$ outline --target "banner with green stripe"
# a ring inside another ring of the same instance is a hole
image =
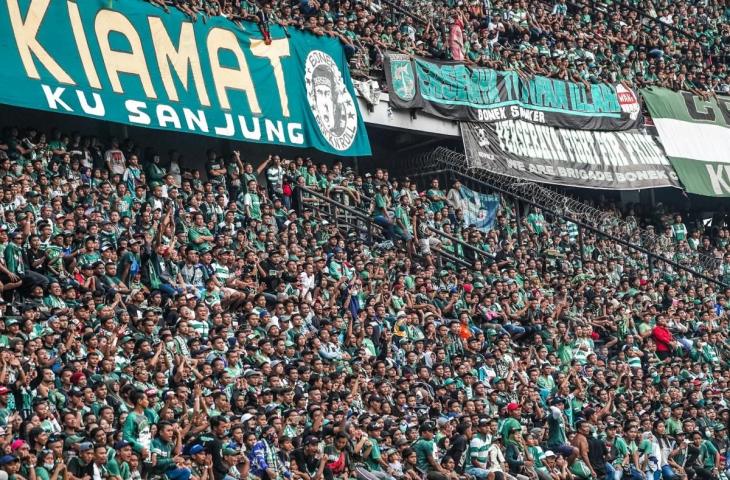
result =
[[[685,91],[677,92],[662,88],[651,87],[641,91],[667,155],[685,189],[690,193],[708,196],[730,197],[730,96],[716,95],[704,98]]]

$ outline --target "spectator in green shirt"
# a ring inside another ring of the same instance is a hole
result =
[[[119,440],[114,445],[114,449],[115,455],[107,461],[107,467],[109,474],[115,478],[115,480],[130,480],[131,474],[129,463],[132,455],[132,448],[131,443],[123,440]]]
[[[194,214],[194,223],[188,231],[188,238],[190,243],[192,243],[192,248],[200,252],[210,250],[211,244],[214,240],[214,236],[213,235],[205,224],[203,213],[198,212]]]
[[[443,191],[439,189],[439,183],[438,179],[433,179],[431,183],[431,187],[426,194],[431,203],[430,207],[433,212],[436,212],[442,210],[447,201],[447,197]]]
[[[426,474],[427,480],[447,480],[451,477],[450,473],[445,470],[440,463],[434,456],[434,435],[435,427],[431,421],[422,424],[419,429],[420,437],[413,446],[417,456],[417,468]]]

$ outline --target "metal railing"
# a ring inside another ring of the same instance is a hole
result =
[[[385,241],[384,228],[376,223],[368,213],[356,207],[346,205],[322,193],[306,187],[298,186],[295,190],[299,215],[306,208],[311,209],[320,220],[326,220],[334,225],[340,230],[346,229],[355,230],[358,236],[370,244]],[[473,266],[470,262],[438,247],[431,247],[442,267],[445,261],[468,267]],[[430,229],[437,235],[460,245],[464,248],[468,248],[485,255],[485,252],[445,232],[435,229]]]
[[[517,236],[522,239],[522,218],[520,210],[520,204],[541,208],[545,212],[557,218],[561,218],[578,226],[580,249],[583,256],[583,232],[587,231],[622,245],[630,251],[637,251],[644,255],[650,270],[671,268],[688,274],[724,288],[729,287],[715,277],[722,259],[694,251],[686,264],[680,263],[664,256],[660,249],[657,235],[611,213],[588,205],[574,198],[563,195],[542,185],[488,171],[480,167],[470,165],[463,154],[441,147],[434,150],[419,154],[406,161],[397,163],[402,172],[412,178],[422,176],[431,178],[440,176],[447,180],[460,179],[463,183],[472,185],[475,190],[497,192],[514,201],[517,219]]]

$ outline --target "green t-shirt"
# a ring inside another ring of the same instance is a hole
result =
[[[620,468],[624,459],[628,454],[628,446],[623,438],[616,436],[613,441],[612,447],[615,458],[612,464]]]
[[[244,197],[244,205],[249,207],[251,219],[261,220],[262,216],[261,209],[261,200],[259,195],[251,193],[246,193]]]
[[[42,466],[39,466],[35,468],[36,478],[39,480],[50,480],[50,472],[46,468]]]
[[[647,439],[642,439],[639,444],[633,441],[627,445],[628,451],[632,454],[638,451],[640,455],[648,454],[652,451],[652,447],[651,442]]]
[[[441,190],[437,189],[430,189],[427,191],[427,195],[431,201],[430,207],[433,212],[440,211],[444,206],[444,202],[440,200],[432,200],[436,197],[441,197],[441,198],[445,196]]]
[[[399,205],[395,209],[394,213],[395,217],[403,226],[406,232],[410,233],[412,230],[410,218],[407,209]]]
[[[666,427],[668,435],[674,435],[678,432],[683,430],[682,422],[671,417],[666,420]]]
[[[715,468],[715,458],[718,451],[712,442],[704,440],[700,447],[700,457],[702,460],[704,467],[710,469]]]
[[[197,251],[202,251],[211,249],[210,242],[206,241],[199,243],[194,243],[202,236],[212,236],[210,230],[206,227],[191,227],[188,232],[188,238],[192,248]]]
[[[375,208],[373,214],[374,216],[383,215],[387,214],[386,210],[387,206],[387,203],[384,196],[380,193],[376,193],[374,200]]]
[[[506,441],[509,436],[510,432],[515,429],[521,429],[522,427],[521,423],[515,418],[510,417],[505,419],[501,426],[499,431],[502,438]]]
[[[11,272],[20,276],[24,275],[25,271],[25,267],[22,249],[12,242],[9,242],[6,247],[4,253],[4,258],[7,269]]]
[[[379,446],[377,440],[371,437],[368,441],[372,444],[369,455],[365,460],[365,463],[370,471],[380,471],[382,470],[381,466],[379,462],[381,458],[381,454]]]
[[[557,407],[553,407],[548,416],[548,430],[549,432],[547,445],[552,449],[567,443],[566,431],[564,417]]]
[[[433,441],[424,439],[425,438],[419,438],[414,445],[413,448],[417,456],[417,468],[423,471],[428,471],[432,469],[431,465],[428,460],[433,454],[434,448]]]
[[[123,439],[132,444],[133,449],[137,452],[141,452],[142,449],[147,449],[149,452],[151,445],[151,432],[149,420],[145,414],[138,414],[132,410],[128,415],[122,429],[123,433]]]
[[[151,453],[156,456],[156,462],[152,470],[154,473],[163,474],[168,470],[175,467],[175,465],[172,459],[172,455],[173,445],[163,441],[158,437],[151,441]]]
[[[101,256],[100,256],[99,252],[91,252],[87,253],[84,253],[78,256],[78,264],[81,266],[86,265],[90,265],[96,262],[101,260]]]

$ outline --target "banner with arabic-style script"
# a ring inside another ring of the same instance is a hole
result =
[[[29,108],[94,118],[136,126],[234,139],[241,141],[314,148],[336,155],[370,155],[370,147],[364,125],[357,105],[344,51],[338,39],[317,36],[294,29],[285,30],[278,26],[271,26],[272,42],[266,44],[257,25],[245,22],[240,26],[221,16],[193,23],[176,8],[167,13],[148,2],[137,0],[109,2],[94,0],[75,1],[57,0],[0,0],[0,59],[3,87],[0,91],[0,103]]]
[[[576,187],[629,190],[660,187],[679,187],[677,177],[662,149],[654,138],[639,130],[611,132],[572,130],[534,124],[520,120],[508,120],[490,124],[460,123],[466,157],[471,167],[482,168],[500,174],[532,181]]]
[[[396,108],[418,109],[443,118],[460,121],[493,122],[516,119],[558,127],[585,130],[622,130],[638,128],[644,123],[638,98],[635,92],[620,84],[591,84],[589,90],[583,84],[540,76],[522,76],[514,71],[503,71],[466,65],[462,63],[435,60],[393,53],[385,55],[385,72],[391,104]]]

